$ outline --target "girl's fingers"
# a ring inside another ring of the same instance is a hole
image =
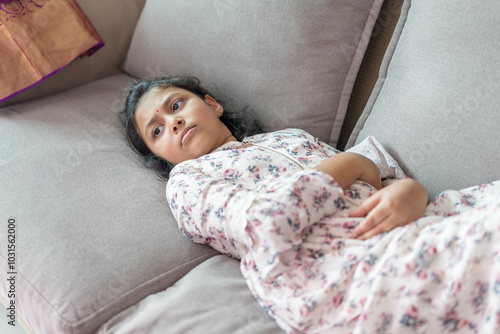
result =
[[[366,218],[357,226],[353,232],[353,237],[356,238],[363,235],[369,231],[377,230],[381,228],[383,223],[388,219],[390,214],[386,210],[376,209],[370,212]]]
[[[385,232],[383,227],[381,226],[383,225],[377,225],[372,229],[364,233],[358,237],[356,238],[362,240],[366,240],[380,233]]]
[[[390,231],[395,228],[406,224],[418,218],[423,214],[427,200],[427,195],[424,188],[418,183],[412,180],[399,180],[388,185],[380,190],[361,204],[359,208],[349,213],[349,217],[366,217],[353,232],[351,237],[365,240],[379,233]]]
[[[370,238],[380,233],[388,232],[400,226],[405,225],[402,220],[398,215],[391,214],[387,214],[383,219],[378,222],[378,224],[364,233],[363,234],[359,233],[356,235],[358,235],[357,239],[365,240]]]
[[[380,200],[379,196],[377,196],[377,193],[366,200],[356,209],[350,212],[349,213],[349,217],[363,217],[369,214],[373,208],[374,209],[377,206]]]

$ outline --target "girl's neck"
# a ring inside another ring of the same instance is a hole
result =
[[[237,141],[238,141],[232,134],[219,146],[221,146],[230,142]]]

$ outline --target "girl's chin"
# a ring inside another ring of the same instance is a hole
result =
[[[210,144],[206,141],[199,141],[193,136],[192,140],[190,140],[183,146],[182,150],[182,154],[170,159],[166,159],[167,154],[159,156],[165,160],[171,162],[175,165],[188,160],[197,159],[212,152],[215,148],[211,150]]]

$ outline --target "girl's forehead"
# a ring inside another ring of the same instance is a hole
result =
[[[179,88],[175,87],[171,87],[173,86],[165,88],[159,87],[154,87],[144,94],[140,100],[139,105],[142,104],[154,103],[161,99],[164,95],[169,93]]]
[[[137,108],[138,109],[145,107],[153,107],[161,104],[165,96],[174,93],[179,93],[192,94],[191,92],[182,88],[172,86],[165,88],[159,87],[155,87],[151,89],[143,95],[139,101]]]
[[[154,87],[145,93],[139,100],[136,108],[134,112],[134,117],[136,122],[141,119],[149,116],[151,110],[154,109],[156,110],[159,105],[161,104],[162,98],[165,94],[169,92],[169,89],[174,87],[163,88],[159,87]]]

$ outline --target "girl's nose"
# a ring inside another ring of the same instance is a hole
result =
[[[177,133],[181,128],[184,124],[184,120],[182,119],[174,119],[172,123],[172,129],[174,133]]]

